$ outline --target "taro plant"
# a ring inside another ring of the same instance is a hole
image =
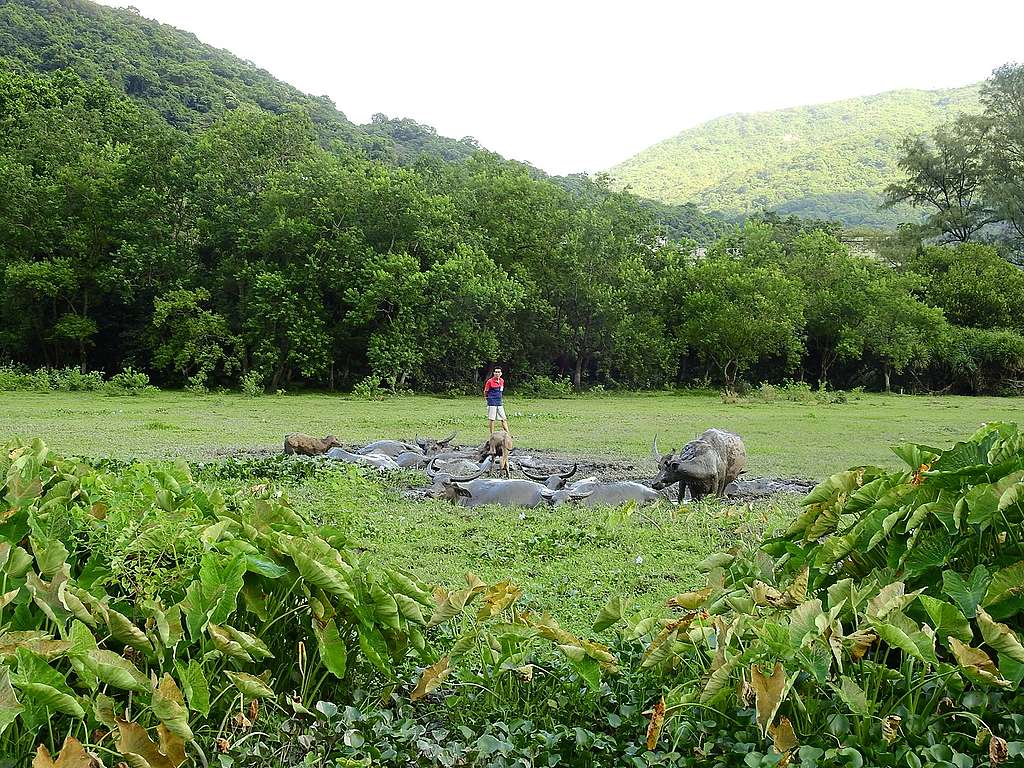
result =
[[[775,761],[859,765],[867,758],[879,765],[966,765],[986,754],[993,766],[1024,753],[1021,682],[1024,677],[1024,542],[1024,437],[1013,424],[987,424],[968,440],[945,450],[915,444],[894,449],[909,468],[894,473],[875,467],[860,467],[834,475],[805,497],[803,511],[785,533],[752,552],[738,549],[706,560],[707,586],[669,601],[682,612],[671,618],[635,620],[624,616],[622,633],[647,642],[641,666],[660,669],[671,684],[652,712],[650,743],[656,743],[666,723],[685,728],[712,713],[754,720],[766,745],[750,753]]]
[[[9,444],[0,459],[6,510],[0,514],[0,754],[21,766],[39,742],[54,752],[65,736],[94,755],[118,754],[132,765],[175,768],[193,751],[202,763],[212,743],[224,744],[229,712],[257,714],[259,700],[296,707],[319,694],[329,678],[344,679],[355,665],[392,680],[396,663],[423,648],[423,611],[429,610],[429,595],[412,577],[397,571],[370,572],[329,532],[314,528],[292,510],[284,496],[265,485],[252,486],[227,498],[194,482],[186,466],[161,467],[139,464],[110,473],[54,454],[38,441]]]

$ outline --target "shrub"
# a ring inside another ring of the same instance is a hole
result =
[[[389,393],[381,385],[379,378],[372,376],[368,376],[353,387],[352,393],[353,397],[364,400],[373,401],[379,401],[385,399]]]
[[[571,381],[565,377],[558,377],[536,376],[518,385],[517,389],[522,396],[527,397],[554,399],[563,399],[573,397],[576,393]]]
[[[262,375],[256,371],[249,371],[241,376],[240,383],[242,393],[248,397],[259,397],[265,394],[263,379]]]
[[[138,395],[154,389],[150,385],[149,376],[143,372],[136,371],[128,366],[122,371],[116,374],[107,382],[106,391],[110,394]]]

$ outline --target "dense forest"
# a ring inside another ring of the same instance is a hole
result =
[[[19,365],[114,370],[139,367],[167,386],[234,386],[246,373],[268,388],[350,388],[358,384],[435,391],[474,387],[488,364],[500,361],[520,385],[536,377],[566,376],[578,386],[657,388],[697,382],[725,384],[797,378],[838,387],[864,386],[972,392],[1015,391],[1024,373],[1024,273],[1007,261],[1016,231],[994,211],[1012,212],[1021,177],[991,171],[988,225],[950,246],[928,237],[947,219],[926,214],[932,230],[906,228],[880,246],[880,259],[850,253],[840,225],[763,214],[731,228],[689,206],[666,207],[611,188],[606,178],[554,178],[408,120],[375,119],[371,126],[353,126],[325,100],[310,100],[228,54],[204,47],[191,36],[123,12],[82,3],[33,1],[0,5],[0,288],[3,292],[0,356]],[[995,137],[1024,101],[1011,90],[1023,70],[1010,67],[986,89],[984,117]],[[893,194],[893,203],[924,205],[927,196]],[[911,183],[914,145],[905,147],[904,174]],[[153,73],[132,87],[134,70]]]
[[[906,135],[930,131],[960,113],[980,113],[978,85],[937,91],[901,90],[831,103],[760,113],[723,116],[682,132],[635,155],[609,171],[619,186],[627,185],[638,194],[672,203],[688,202],[735,217],[771,210],[782,214],[842,221],[847,225],[890,227],[907,220],[909,210],[902,206],[894,210],[880,209],[883,187],[899,177],[900,142]]]

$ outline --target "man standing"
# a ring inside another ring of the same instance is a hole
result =
[[[486,399],[490,434],[494,433],[494,419],[500,419],[503,429],[511,437],[503,402],[504,379],[502,377],[502,371],[500,367],[495,367],[492,375],[486,382],[484,386],[484,394]]]

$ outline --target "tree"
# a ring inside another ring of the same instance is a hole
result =
[[[224,375],[229,375],[239,367],[237,352],[242,342],[230,332],[225,318],[203,306],[210,300],[210,292],[203,287],[194,290],[178,289],[166,292],[155,299],[151,325],[153,337],[153,364],[159,368],[176,372],[183,383],[204,386],[219,367]]]
[[[791,254],[785,262],[787,273],[802,283],[805,297],[804,309],[807,352],[817,360],[819,387],[828,385],[830,369],[838,361],[861,358],[866,338],[865,324],[870,310],[870,287],[883,268],[862,258],[851,255],[846,247],[832,235],[819,230],[798,234],[791,244]]]
[[[906,177],[886,187],[886,205],[890,207],[903,202],[930,209],[927,220],[934,229],[952,241],[967,242],[982,228],[999,219],[983,194],[986,180],[983,152],[987,140],[988,126],[984,120],[971,116],[963,116],[952,123],[936,129],[930,142],[921,136],[907,138],[902,145],[898,166]]]
[[[985,116],[989,129],[985,155],[986,171],[986,195],[992,206],[996,218],[1007,223],[1018,239],[1024,239],[1024,65],[1008,64],[997,69],[982,87],[982,101],[985,107]]]
[[[736,258],[718,256],[696,265],[686,273],[685,284],[676,286],[676,332],[702,361],[718,366],[728,392],[734,390],[737,377],[760,359],[771,356],[783,357],[790,365],[798,359],[801,348],[800,335],[804,322],[804,294],[798,282],[786,276],[775,266],[749,267]]]
[[[911,365],[921,368],[927,365],[936,349],[940,347],[947,325],[941,310],[927,305],[915,298],[912,292],[920,286],[916,276],[893,273],[871,283],[868,295],[870,311],[865,323],[865,351],[875,356],[880,362],[885,392],[891,391],[891,375],[901,373]]]
[[[950,322],[956,325],[979,328],[1014,328],[1024,331],[1024,272],[1001,257],[995,247],[973,243],[948,247],[925,247],[910,259],[910,267],[927,278],[922,286],[922,293],[931,304],[942,309]]]

